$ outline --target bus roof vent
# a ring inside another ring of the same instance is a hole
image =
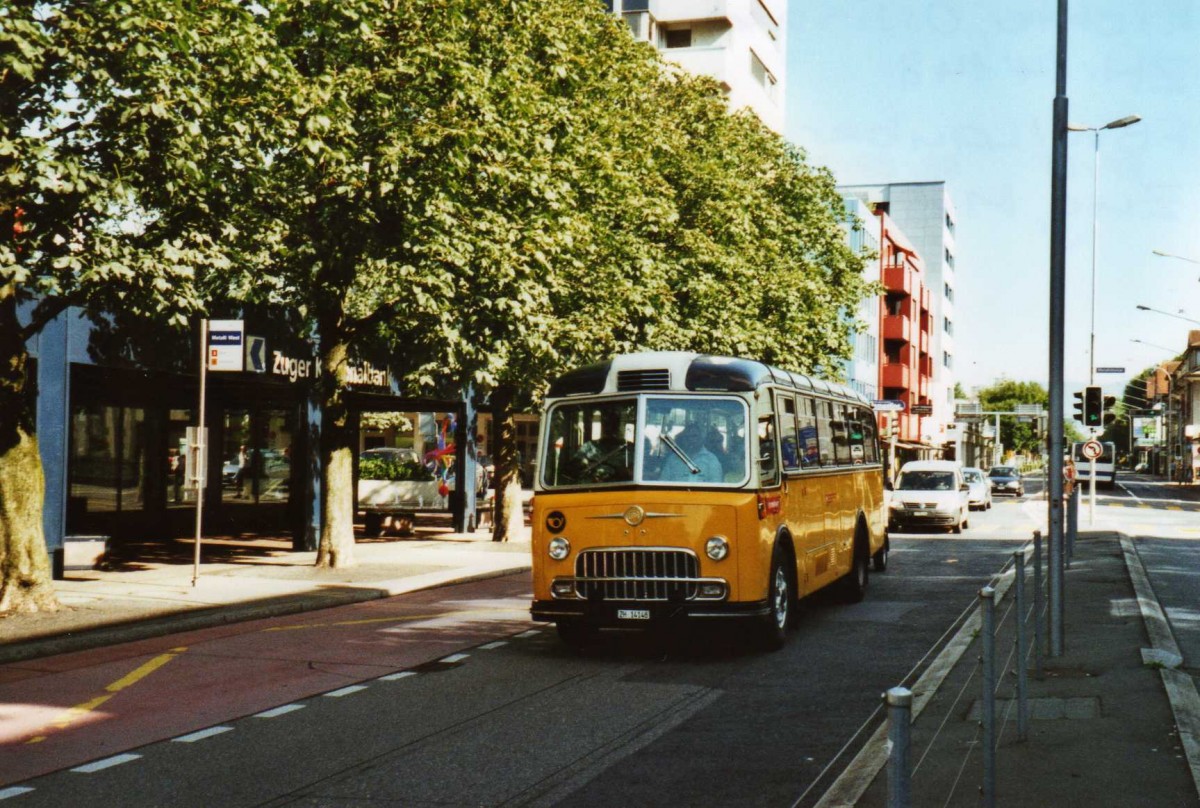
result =
[[[670,390],[670,374],[668,369],[642,369],[618,371],[617,386],[618,391],[665,390]]]

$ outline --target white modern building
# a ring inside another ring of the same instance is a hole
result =
[[[725,89],[732,110],[749,108],[772,130],[782,133],[784,121],[784,82],[786,59],[785,37],[787,0],[604,0],[607,7],[624,18],[636,38],[652,43],[665,57],[693,74],[712,76]]]
[[[853,356],[845,363],[846,382],[859,393],[871,399],[879,399],[880,305],[879,296],[870,296],[861,301],[855,313],[855,319],[862,324],[862,330],[855,335]],[[843,199],[847,216],[842,224],[847,233],[848,244],[856,252],[862,255],[878,255],[880,250],[880,233],[881,221],[863,201],[852,195]],[[875,282],[879,280],[879,265],[876,260],[864,261],[863,272],[868,281]]]
[[[955,235],[957,216],[944,181],[843,186],[838,189],[843,195],[857,197],[873,209],[882,208],[906,234],[924,262],[925,283],[931,290],[931,310],[933,318],[930,353],[935,362],[929,398],[933,405],[933,416],[923,421],[922,441],[938,445],[954,442],[954,391],[956,379],[955,360],[955,324],[956,254]]]

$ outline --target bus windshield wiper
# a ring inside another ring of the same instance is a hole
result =
[[[701,470],[679,446],[672,437],[662,432],[659,437],[683,462],[688,468],[692,474],[700,474]]]

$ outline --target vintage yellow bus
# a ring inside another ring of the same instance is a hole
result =
[[[532,515],[533,619],[555,623],[562,640],[575,647],[587,644],[601,627],[645,628],[671,621],[742,618],[752,623],[764,647],[781,648],[798,599],[836,583],[849,601],[863,599],[871,566],[884,572],[889,553],[876,422],[869,401],[846,386],[810,378],[750,360],[679,352],[649,352],[626,355],[566,373],[551,384],[542,419]]]

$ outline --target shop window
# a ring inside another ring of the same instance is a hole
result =
[[[295,414],[289,410],[263,410],[229,409],[224,412],[221,476],[222,500],[226,502],[267,503],[286,503],[290,498],[291,454],[295,424]]]
[[[145,446],[145,414],[143,409],[112,406],[88,405],[75,408],[72,414],[72,427],[70,469],[70,496],[74,501],[72,508],[88,512],[117,512],[142,510],[145,506],[146,465]]]
[[[164,471],[165,477],[163,489],[166,493],[166,503],[168,508],[183,507],[195,507],[195,494],[187,489],[187,482],[185,478],[187,448],[187,428],[195,423],[191,409],[173,409],[168,411],[168,417],[165,431],[167,455]]]

